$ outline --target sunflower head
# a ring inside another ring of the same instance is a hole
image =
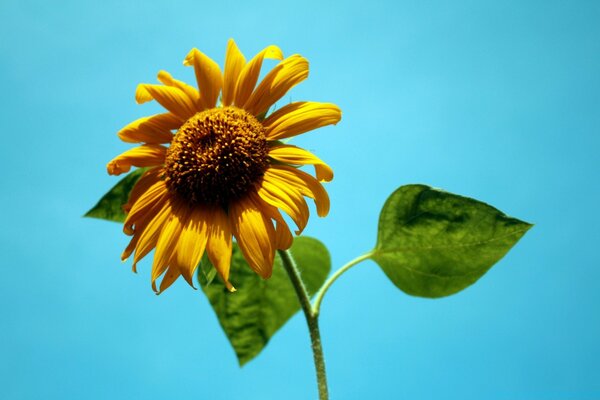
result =
[[[167,112],[142,118],[129,124],[118,133],[122,141],[140,144],[114,158],[107,166],[108,173],[116,175],[128,171],[133,167],[149,167],[134,187],[124,208],[128,212],[123,231],[133,237],[121,257],[125,259],[134,254],[133,267],[151,251],[155,250],[151,276],[153,288],[160,294],[181,275],[193,286],[193,273],[205,252],[222,279],[233,290],[228,278],[233,237],[252,269],[265,279],[271,275],[275,249],[288,249],[292,242],[292,234],[280,211],[284,211],[296,225],[295,233],[300,234],[308,222],[309,212],[305,197],[315,200],[318,215],[325,216],[329,209],[329,199],[321,183],[333,179],[333,172],[325,163],[311,153],[298,147],[283,144],[278,140],[295,136],[320,127],[337,123],[341,118],[341,111],[335,104],[312,102],[294,102],[286,105],[264,118],[270,107],[290,89],[308,76],[308,62],[302,56],[294,55],[284,59],[281,50],[275,46],[268,46],[248,62],[231,39],[227,47],[224,74],[215,62],[195,48],[184,59],[184,65],[194,66],[197,88],[175,79],[165,71],[159,72],[158,79],[163,85],[140,84],[136,92],[138,104],[155,99]],[[264,58],[279,59],[279,63],[258,82]],[[304,165],[314,165],[316,178],[298,168]],[[162,277],[159,287],[155,282]]]
[[[229,106],[206,110],[196,114],[185,122],[178,130],[167,151],[164,169],[167,186],[172,192],[180,195],[192,204],[217,204],[226,207],[228,203],[246,194],[263,176],[269,164],[268,155],[268,147],[264,127],[254,116],[236,107]]]

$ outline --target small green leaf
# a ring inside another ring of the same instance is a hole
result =
[[[215,312],[224,331],[235,351],[241,366],[258,355],[267,344],[269,340],[301,307],[290,281],[282,265],[280,257],[276,255],[272,276],[269,280],[264,280],[251,270],[238,247],[234,244],[230,275],[232,283],[238,291],[229,293],[220,279],[216,279],[209,285],[204,285],[204,278],[199,275],[199,281]],[[297,237],[290,251],[294,257],[308,291],[313,294],[321,287],[330,271],[331,264],[328,250],[320,241],[309,237]]]
[[[507,216],[495,208],[480,201],[446,192],[423,185],[407,185],[399,188],[387,200],[380,215],[377,244],[372,256],[392,282],[403,291],[412,295],[433,298],[447,296],[458,292],[473,284],[510,250],[533,225]]]
[[[144,167],[133,171],[120,180],[114,187],[101,198],[97,204],[83,216],[107,220],[117,222],[123,222],[126,217],[122,207],[128,200],[130,192],[135,184],[146,170]]]

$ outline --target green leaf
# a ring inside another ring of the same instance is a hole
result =
[[[271,279],[264,280],[251,270],[238,247],[234,243],[230,280],[238,291],[229,293],[220,279],[216,279],[209,285],[204,285],[204,278],[199,275],[199,281],[214,310],[225,333],[234,349],[241,366],[258,355],[267,344],[269,340],[301,307],[290,281],[282,265],[280,257],[276,255]],[[308,291],[312,295],[321,287],[329,273],[331,266],[330,258],[327,248],[318,240],[308,237],[299,237],[294,240],[291,250]]]
[[[135,184],[146,170],[144,167],[133,171],[120,180],[114,187],[101,198],[97,204],[83,216],[107,220],[117,222],[123,222],[126,217],[122,207],[128,200],[130,192]]]
[[[399,188],[387,200],[380,215],[377,244],[372,256],[392,282],[403,291],[412,295],[433,298],[447,296],[458,292],[473,284],[507,253],[533,225],[507,216],[495,208],[482,202],[422,185],[407,185]]]

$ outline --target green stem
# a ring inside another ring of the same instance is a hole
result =
[[[301,278],[294,260],[290,252],[286,250],[278,250],[280,256],[284,267],[289,276],[301,305],[303,311],[305,315],[310,335],[316,371],[319,396],[319,400],[329,400],[328,392],[325,365],[318,323],[318,315],[314,313],[310,302],[310,298],[306,288]]]
[[[312,315],[318,316],[320,312],[321,303],[325,294],[332,284],[345,272],[352,267],[361,262],[371,257],[374,251],[370,251],[352,260],[343,266],[332,275],[327,280],[323,285],[315,297],[314,305],[312,308]]]

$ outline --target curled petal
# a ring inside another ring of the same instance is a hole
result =
[[[282,97],[294,86],[308,77],[309,69],[308,61],[300,55],[293,55],[280,62],[275,68],[268,73],[249,98],[242,108],[254,115],[259,115],[267,111],[269,107]]]
[[[182,81],[173,78],[167,71],[161,70],[158,74],[158,80],[165,85],[175,87],[183,91],[190,99],[194,104],[197,104],[199,100],[199,93],[197,89],[193,87]]]
[[[128,215],[124,224],[123,230],[125,234],[133,236],[130,242],[121,255],[121,260],[125,261],[137,247],[141,238],[149,224],[164,207],[168,202],[168,193],[164,187],[154,184],[135,201],[136,207],[132,207]],[[136,265],[134,262],[132,270],[136,273]]]
[[[163,292],[174,283],[181,274],[180,273],[178,268],[174,267],[169,267],[164,275],[160,284],[159,291],[157,291],[157,295],[162,293]]]
[[[233,103],[238,106],[243,106],[252,93],[255,87],[259,77],[264,58],[282,60],[283,58],[283,52],[276,46],[272,45],[265,48],[247,63],[241,71],[237,81]]]
[[[170,113],[163,113],[141,118],[134,121],[127,125],[118,132],[119,138],[125,142],[132,143],[136,143],[143,142],[153,144],[170,143],[173,137],[171,130],[177,129],[183,124],[180,118]]]
[[[185,92],[176,87],[160,85],[146,84],[139,84],[136,91],[136,101],[140,104],[154,99],[166,109],[175,115],[179,117],[183,122],[195,114],[197,110],[195,105]]]
[[[289,228],[278,209],[267,202],[259,196],[255,199],[260,203],[261,210],[272,219],[276,221],[275,240],[275,244],[277,249],[281,250],[285,250],[290,248],[293,242],[293,237]]]
[[[321,184],[312,176],[296,168],[283,165],[271,165],[264,175],[269,177],[269,179],[278,180],[281,185],[290,185],[300,191],[303,195],[314,199],[318,216],[323,217],[329,213],[330,203],[329,196]]]
[[[193,66],[195,73],[198,86],[200,93],[199,110],[209,109],[215,107],[217,100],[223,84],[223,79],[219,65],[213,60],[195,48],[188,53],[183,63],[186,66]]]
[[[124,226],[123,231],[127,234],[133,236],[130,242],[121,255],[121,260],[126,261],[137,247],[140,240],[147,227],[156,215],[164,206],[166,202],[166,197],[160,197],[149,209],[130,222],[130,226]],[[134,263],[132,267],[133,272],[136,272],[136,264]]]
[[[171,214],[164,224],[156,244],[156,250],[154,256],[152,268],[151,277],[153,288],[156,292],[155,282],[165,271],[168,266],[172,264],[172,259],[176,255],[175,251],[184,225],[187,221],[188,210],[187,206],[177,203],[173,205]]]
[[[279,213],[279,218],[276,218],[276,233],[275,242],[277,249],[282,250],[286,250],[290,248],[293,243],[293,237],[291,233],[290,229],[286,222],[283,219]]]
[[[130,235],[134,233],[134,225],[138,225],[140,221],[146,219],[147,216],[153,216],[161,209],[169,194],[164,181],[158,180],[147,188],[138,198],[134,200],[125,220],[123,229],[125,233]],[[142,183],[145,187],[146,183],[142,182]]]
[[[141,236],[142,235],[138,234],[133,236],[125,250],[122,252],[121,256],[121,260],[124,262],[129,258],[132,252],[133,252],[137,245]],[[132,269],[134,273],[136,270],[135,265]]]
[[[162,146],[153,144],[145,144],[129,150],[116,157],[107,164],[107,170],[110,175],[118,175],[125,172],[128,172],[132,166],[139,167],[151,167],[161,165],[163,164],[166,154],[166,148]]]
[[[123,210],[129,214],[133,206],[140,198],[143,195],[154,185],[159,182],[159,179],[161,171],[160,167],[155,167],[144,172],[142,176],[138,180],[135,184],[130,193],[127,203],[122,206]]]
[[[135,270],[137,263],[142,259],[154,248],[155,248],[161,232],[165,224],[171,215],[172,209],[171,201],[168,200],[163,203],[161,208],[154,216],[143,230],[136,246],[135,249],[133,261],[133,269]]]
[[[295,136],[327,125],[336,124],[341,120],[341,111],[339,107],[331,103],[305,102],[294,102],[283,107],[274,112],[262,122],[266,129],[266,136],[268,140],[278,140]]]
[[[333,178],[333,171],[328,165],[310,152],[295,146],[287,145],[282,145],[280,146],[272,147],[269,152],[269,157],[280,162],[295,165],[301,165],[312,164],[315,168],[317,179],[320,181],[330,182]]]
[[[308,207],[301,193],[295,188],[288,185],[281,185],[281,181],[276,179],[272,179],[270,175],[265,175],[261,184],[257,192],[261,199],[272,206],[282,209],[293,219],[299,229],[295,234],[300,234],[304,229],[308,221],[309,215]]]

